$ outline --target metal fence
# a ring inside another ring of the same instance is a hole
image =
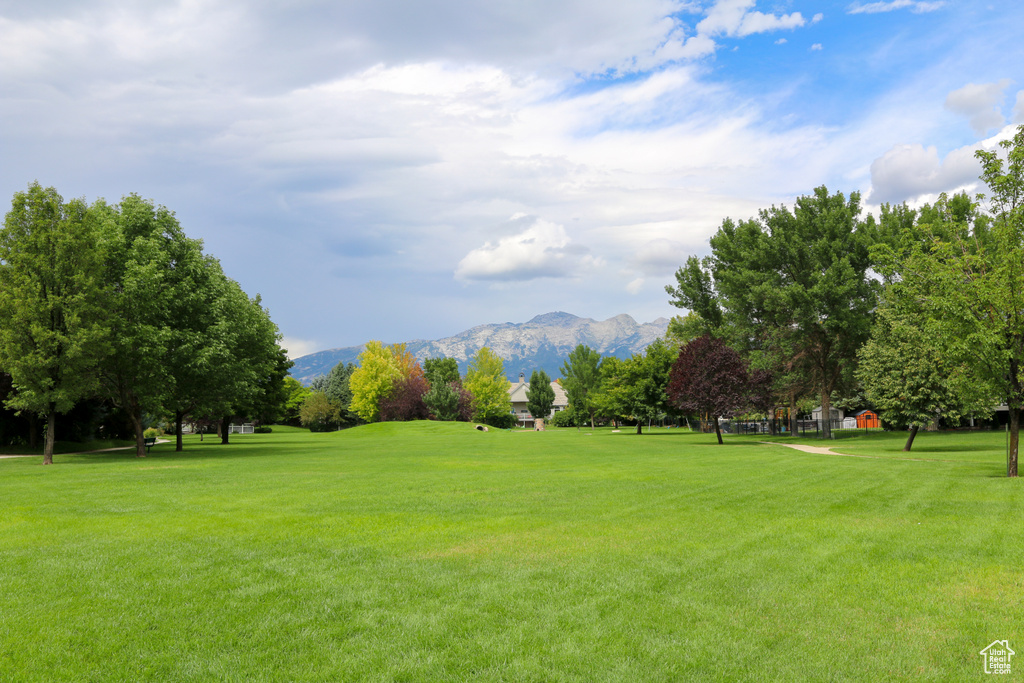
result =
[[[787,435],[791,434],[791,426],[788,420],[722,420],[719,427],[723,433],[734,434],[744,434]],[[837,420],[832,420],[830,424],[831,438],[836,439],[862,434],[871,429],[879,429],[874,426],[858,426],[857,421],[852,418]],[[798,435],[807,438],[825,438],[823,420],[805,419],[798,419],[796,427]],[[704,430],[714,432],[713,422],[702,426]]]

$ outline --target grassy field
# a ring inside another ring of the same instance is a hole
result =
[[[378,424],[321,436],[278,427],[273,434],[234,436],[232,446],[187,441],[184,454],[162,444],[143,460],[124,452],[59,456],[45,469],[38,459],[0,459],[0,680],[210,680],[265,681],[432,680],[576,681],[984,679],[980,650],[996,639],[1024,648],[1024,492],[1020,480],[1007,480],[1002,433],[922,434],[907,460],[900,434],[832,442],[837,451],[870,457],[809,454],[742,436],[715,446],[713,436],[661,429],[642,436],[607,431],[477,432],[465,424]]]

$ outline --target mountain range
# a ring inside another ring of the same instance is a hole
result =
[[[416,340],[406,342],[406,348],[422,362],[425,358],[447,357],[456,358],[461,373],[465,374],[471,357],[484,345],[504,360],[506,371],[511,381],[517,381],[519,373],[525,373],[527,381],[533,370],[544,370],[553,378],[560,376],[561,365],[571,351],[579,344],[585,344],[604,355],[625,358],[642,351],[656,339],[665,335],[669,321],[664,317],[642,325],[625,313],[603,321],[597,321],[563,312],[552,312],[536,316],[526,323],[504,323],[480,325],[459,334],[435,341]],[[339,362],[356,362],[365,346],[354,346],[321,351],[295,359],[290,375],[307,385],[316,377],[327,373]]]

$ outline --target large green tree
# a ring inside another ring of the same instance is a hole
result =
[[[350,385],[351,377],[358,367],[354,364],[341,362],[335,365],[328,374],[317,377],[311,382],[310,389],[314,391],[323,391],[329,399],[340,406],[340,414],[339,423],[343,426],[351,426],[357,423],[359,418],[350,410],[352,399],[352,391]]]
[[[476,421],[492,423],[511,413],[512,408],[508,390],[511,385],[506,376],[502,359],[485,346],[480,349],[471,360],[464,385],[472,396],[473,416]]]
[[[671,367],[678,354],[678,350],[671,346],[663,339],[658,339],[646,348],[644,354],[635,354],[626,360],[607,358],[601,363],[602,381],[600,393],[596,400],[597,409],[607,414],[632,420],[636,422],[636,434],[642,434],[643,423],[658,419],[672,410],[665,391],[668,384]]]
[[[602,360],[600,353],[584,344],[579,344],[568,356],[561,366],[561,373],[563,386],[570,404],[578,416],[589,415],[592,430],[594,427],[596,407],[595,398],[600,388],[602,379],[600,368]]]
[[[879,309],[870,339],[859,351],[860,361],[857,373],[867,401],[887,423],[911,428],[903,451],[910,451],[919,428],[931,424],[941,416],[955,422],[961,415],[981,412],[992,405],[984,384],[970,381],[971,367],[950,357],[944,350],[943,341],[932,336],[933,326],[921,323],[919,316],[901,309],[897,304],[886,303]],[[973,385],[974,390],[965,393],[958,388]]]
[[[534,370],[531,374],[530,385],[526,392],[528,412],[536,419],[547,419],[551,412],[555,398],[555,393],[550,378],[544,370]]]
[[[707,280],[698,262],[690,262],[677,273],[678,288],[667,288],[675,303],[709,319],[704,321],[709,329],[714,327],[716,305],[721,307],[724,333],[733,345],[750,356],[752,366],[772,370],[781,385],[797,387],[805,375],[818,389],[824,415],[830,414],[831,394],[853,378],[857,350],[869,335],[879,285],[871,276],[872,261],[869,250],[874,234],[860,217],[860,194],[852,193],[848,199],[841,193],[831,194],[821,186],[811,195],[799,197],[792,210],[784,206],[761,210],[757,218],[737,223],[727,219],[710,241],[712,255],[707,264],[713,283]],[[830,426],[826,420],[824,434],[830,436]]]
[[[173,315],[175,294],[185,294],[177,285],[180,273],[174,267],[174,242],[186,239],[172,211],[133,194],[126,197],[116,206],[97,201],[93,208],[104,217],[110,248],[107,253],[106,283],[112,293],[110,308],[112,351],[101,368],[100,378],[108,398],[127,413],[135,431],[137,457],[145,457],[143,417],[161,412],[171,389],[166,368],[174,344]]]
[[[15,394],[6,402],[10,407],[44,416],[47,424],[43,463],[52,464],[57,414],[69,411],[77,401],[97,390],[96,369],[108,351],[109,331],[103,275],[104,238],[95,217],[83,200],[65,201],[55,190],[32,183],[26,192],[15,193],[0,236],[0,364],[11,376]]]
[[[941,340],[943,359],[949,364],[970,366],[971,372],[962,374],[966,381],[951,377],[957,392],[968,395],[982,385],[1007,406],[1009,414],[1008,476],[1017,477],[1021,411],[1024,407],[1024,126],[1020,126],[1012,139],[1001,141],[997,150],[976,153],[982,165],[981,177],[990,193],[979,197],[988,204],[987,215],[963,197],[942,198],[894,243],[898,261],[895,277],[903,291],[921,309],[916,324],[926,328],[929,338]]]

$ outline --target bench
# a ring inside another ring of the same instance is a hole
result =
[[[151,437],[149,438],[145,438],[144,441],[146,452],[148,455],[150,447],[156,444],[156,437]]]

